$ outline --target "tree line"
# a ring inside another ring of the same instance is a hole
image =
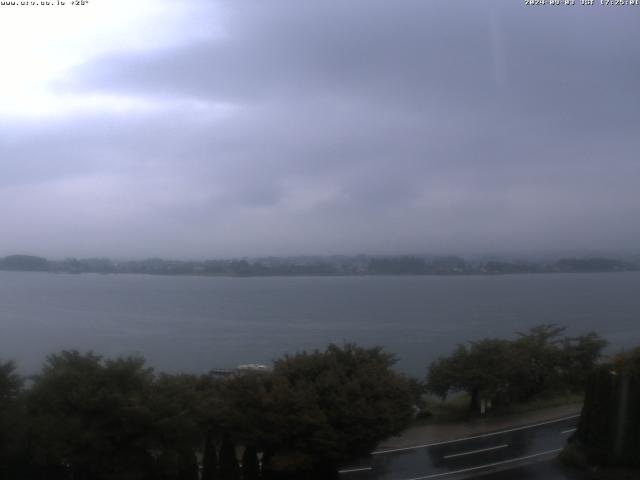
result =
[[[458,346],[452,354],[431,363],[424,383],[393,371],[395,357],[380,348],[363,348],[354,344],[330,345],[324,350],[285,356],[275,361],[273,369],[267,372],[245,372],[223,379],[213,373],[202,375],[155,373],[141,357],[105,358],[90,352],[64,351],[48,356],[39,374],[26,378],[18,374],[14,362],[0,362],[0,480],[181,480],[326,479],[337,478],[338,466],[369,454],[381,441],[409,427],[426,392],[444,398],[455,392],[468,392],[471,412],[480,414],[487,405],[500,406],[530,400],[540,395],[583,391],[588,375],[597,368],[605,342],[596,332],[577,337],[563,336],[564,328],[553,325],[540,325],[512,339],[489,338]]]
[[[0,259],[0,270],[78,273],[176,275],[247,276],[323,276],[368,275],[467,275],[490,274],[556,273],[618,272],[636,271],[640,268],[636,259],[625,260],[604,258],[567,258],[551,261],[466,260],[455,256],[438,257],[416,256],[378,256],[276,257],[249,259],[210,260],[194,261],[154,258],[142,260],[117,261],[105,258],[97,258],[53,260],[29,255],[12,255]]]
[[[415,394],[408,379],[392,370],[394,357],[379,348],[366,349],[348,343],[344,346],[330,345],[326,350],[287,356],[276,361],[272,372],[248,372],[224,379],[212,375],[156,374],[138,357],[107,359],[94,354],[65,351],[49,356],[38,376],[26,379],[17,374],[13,362],[0,363],[0,478],[4,480],[123,480],[127,479],[190,480],[233,480],[307,478],[335,479],[339,464],[369,453],[380,441],[403,430],[412,419]]]
[[[607,342],[595,332],[576,337],[562,336],[566,328],[550,324],[533,327],[527,332],[518,334],[516,339],[488,338],[459,345],[451,355],[440,358],[430,365],[427,378],[427,391],[444,398],[453,393],[465,392],[469,395],[471,412],[479,412],[490,406],[500,406],[529,401],[539,396],[572,392],[582,393],[589,374],[597,365]]]

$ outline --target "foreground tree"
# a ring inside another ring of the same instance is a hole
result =
[[[20,408],[19,399],[23,382],[21,377],[16,373],[15,364],[12,362],[0,362],[0,479],[3,480],[12,476],[19,467],[20,445],[24,439],[21,430],[24,426],[20,423],[23,419]]]
[[[93,354],[83,354],[73,351],[65,351],[47,359],[41,375],[36,378],[27,398],[27,406],[31,429],[31,441],[34,446],[33,463],[41,477],[57,478],[62,466],[74,480],[142,478],[150,470],[151,464],[149,434],[152,430],[151,416],[147,407],[146,396],[152,381],[152,371],[144,366],[144,360],[139,358],[129,358],[107,361]]]
[[[16,367],[14,363],[10,361],[8,362],[0,362],[0,412],[4,412],[9,407],[15,403],[21,389],[23,381],[21,377],[16,372]]]
[[[204,429],[198,408],[203,399],[199,388],[200,380],[197,376],[184,374],[174,375],[160,374],[149,387],[147,399],[147,404],[152,419],[151,436],[151,447],[158,460],[155,471],[156,477],[171,479],[198,480],[198,467],[195,452],[201,448],[204,438]]]
[[[220,450],[220,476],[221,480],[240,480],[241,476],[240,467],[236,455],[236,447],[229,434],[225,434],[222,440]]]
[[[337,473],[337,468],[341,463],[369,453],[381,440],[398,433],[409,424],[413,413],[413,391],[407,379],[393,371],[394,358],[379,348],[366,349],[349,344],[342,347],[331,345],[324,351],[287,356],[277,361],[272,374],[254,374],[241,376],[230,381],[226,387],[224,398],[229,401],[226,428],[232,431],[236,440],[252,449],[256,448],[264,452],[263,460],[265,475],[275,478],[333,478]]]
[[[469,348],[465,345],[459,345],[455,352],[449,357],[439,359],[432,363],[429,370],[427,386],[428,390],[444,399],[451,392],[466,391],[470,398],[470,410],[475,411],[481,411],[482,402],[488,400],[496,402],[508,395],[512,372],[509,362],[512,356],[511,344],[507,341],[498,339],[486,339],[475,342],[471,342]]]
[[[242,476],[243,480],[259,480],[259,469],[258,452],[255,446],[247,446],[243,454],[242,461]]]
[[[202,480],[218,480],[218,457],[216,445],[215,436],[212,432],[207,432],[205,435],[205,439],[203,449]]]
[[[563,353],[562,357],[564,362],[562,380],[574,390],[583,389],[587,382],[588,377],[601,357],[602,353],[608,342],[594,332],[589,332],[588,334],[577,337],[563,339],[562,345]]]
[[[508,356],[505,360],[507,370],[506,374],[508,386],[506,395],[507,399],[505,403],[517,401],[527,401],[546,391],[550,391],[559,387],[560,372],[564,364],[562,357],[562,351],[559,347],[561,340],[560,334],[566,329],[552,324],[534,326],[527,332],[518,332],[515,340],[507,341],[510,350]]]

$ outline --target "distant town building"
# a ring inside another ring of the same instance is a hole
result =
[[[263,373],[269,373],[273,371],[273,367],[268,365],[253,363],[243,364],[239,365],[235,368],[224,369],[222,368],[218,368],[210,370],[209,374],[215,377],[226,378],[233,377],[252,372]]]

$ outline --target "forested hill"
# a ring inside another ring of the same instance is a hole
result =
[[[44,258],[27,255],[11,255],[3,258],[0,262],[0,269],[6,270],[25,271],[45,271],[50,270],[51,266],[49,261]]]
[[[443,257],[421,256],[366,256],[269,257],[250,259],[186,261],[159,259],[133,260],[121,261],[101,258],[53,260],[29,255],[12,255],[0,259],[0,270],[53,272],[60,273],[131,273],[165,275],[257,276],[323,276],[366,275],[461,275],[535,273],[574,273],[639,271],[640,267],[638,259],[586,258],[564,258],[548,261],[518,261],[493,258],[489,260],[468,260],[453,256]]]

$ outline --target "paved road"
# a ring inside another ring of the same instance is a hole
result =
[[[501,470],[494,472],[475,475],[469,478],[481,480],[584,480],[587,478],[594,478],[583,473],[563,467],[550,458],[550,459],[527,464],[505,470]]]
[[[531,476],[536,470],[545,471],[552,467],[541,467],[540,465],[555,457],[565,444],[568,437],[575,430],[579,415],[558,419],[460,439],[405,448],[373,452],[370,457],[357,464],[345,467],[341,472],[342,480],[427,480],[431,479],[452,480],[464,478],[494,470],[501,471],[512,468],[517,468],[528,473],[515,478],[552,478],[547,474]],[[554,476],[553,478],[570,478],[565,476]],[[497,475],[496,478],[514,478]]]

